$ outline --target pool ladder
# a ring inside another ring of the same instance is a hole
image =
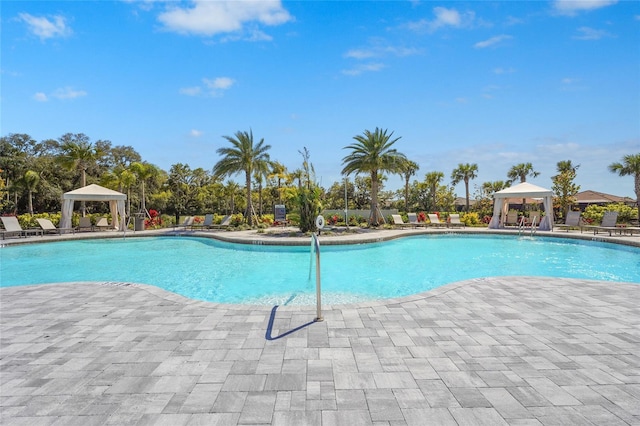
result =
[[[526,224],[524,216],[520,220],[518,228],[519,232],[519,236],[522,235],[526,227]],[[531,224],[531,228],[530,235],[532,236],[536,233],[537,229],[536,227],[537,221],[537,216],[534,216],[532,221]]]

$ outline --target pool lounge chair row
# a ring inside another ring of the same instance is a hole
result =
[[[429,222],[419,222],[416,213],[408,213],[408,222],[404,222],[400,214],[395,214],[391,215],[393,219],[394,225],[405,227],[464,227],[465,225],[460,219],[459,214],[453,214],[449,215],[449,220],[445,223],[441,222],[436,214],[428,214]]]
[[[595,235],[601,232],[608,232],[609,236],[617,234],[622,235],[628,233],[632,235],[636,233],[640,234],[640,228],[636,227],[616,226],[617,220],[618,212],[614,211],[609,211],[605,212],[602,221],[600,225],[588,225],[583,223],[580,211],[569,211],[564,224],[555,224],[554,227],[568,230],[572,228],[578,228],[582,234],[583,230],[593,231]]]
[[[206,214],[203,223],[195,223],[195,217],[191,216],[187,216],[182,223],[174,226],[174,230],[181,228],[185,230],[189,229],[193,230],[200,229],[205,230],[222,229],[226,228],[230,226],[232,217],[231,215],[227,215],[223,217],[221,223],[217,224],[213,223],[214,218],[214,214]]]
[[[1,235],[3,240],[8,237],[16,236],[20,238],[23,237],[27,237],[31,235],[38,235],[42,236],[44,232],[40,229],[23,229],[18,221],[17,217],[13,216],[4,216],[0,218],[5,229],[1,231]]]

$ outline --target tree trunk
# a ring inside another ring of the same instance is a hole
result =
[[[32,194],[33,194],[31,190],[29,190],[28,193],[28,206],[30,215],[33,215],[33,209]]]
[[[370,224],[374,226],[379,226],[380,222],[384,223],[384,219],[379,208],[378,201],[378,175],[377,171],[371,171],[371,183],[372,187],[371,200]]]
[[[636,202],[638,210],[638,220],[640,225],[640,173],[636,173],[634,177],[635,189],[636,198]]]
[[[86,186],[86,169],[83,168],[81,171],[81,181],[82,187]],[[85,201],[81,201],[81,207],[82,217],[85,217],[86,215],[86,203]]]
[[[405,211],[409,212],[408,211],[408,204],[409,188],[409,184],[410,178],[408,175],[405,180]]]
[[[470,206],[469,203],[470,202],[469,197],[470,199],[469,190],[469,181],[470,180],[466,179],[464,180],[465,184],[466,196],[466,211],[468,214]]]
[[[246,176],[247,200],[246,214],[245,216],[249,226],[253,225],[252,211],[253,211],[251,192],[251,175],[250,171],[246,171]]]

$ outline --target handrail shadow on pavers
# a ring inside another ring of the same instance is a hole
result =
[[[272,336],[272,332],[278,305],[276,305],[272,308],[265,335],[265,339],[271,341],[279,339],[285,337],[298,331],[315,323],[316,321],[313,320],[307,323],[301,325],[283,333],[277,336]]]

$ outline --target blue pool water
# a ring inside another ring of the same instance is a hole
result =
[[[146,237],[140,238],[88,240],[0,247],[0,286],[82,281],[112,281],[150,284],[195,299],[225,303],[278,304],[315,304],[315,265],[312,269],[310,247],[256,246],[226,243],[211,239],[184,237]],[[450,283],[467,279],[494,276],[540,276],[567,277],[640,283],[640,248],[596,242],[550,238],[516,238],[508,236],[457,235],[419,236],[372,244],[321,247],[323,303],[347,303],[366,300],[391,298],[419,293]]]

